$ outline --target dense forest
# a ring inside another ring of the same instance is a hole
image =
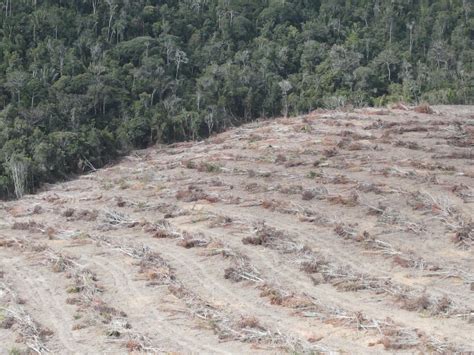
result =
[[[474,100],[473,48],[474,26],[471,0],[124,0],[0,0],[0,197],[20,196],[42,184],[99,167],[133,148],[142,148],[154,143],[200,138],[219,130],[257,118],[308,112],[317,108],[357,107],[398,101],[449,104],[472,104]]]

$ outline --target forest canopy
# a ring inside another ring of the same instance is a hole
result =
[[[134,148],[143,148],[155,143],[200,138],[228,127],[262,117],[304,113],[320,107],[333,108],[350,105],[355,107],[384,104],[397,101],[416,102],[425,101],[436,104],[470,104],[474,102],[473,47],[474,29],[471,0],[103,0],[0,0],[0,197],[20,196],[42,184],[98,167]]]

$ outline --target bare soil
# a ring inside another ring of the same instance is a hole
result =
[[[399,105],[389,109],[364,109],[345,112],[317,111],[305,116],[256,122],[217,135],[201,142],[187,142],[134,152],[119,163],[68,182],[47,186],[40,193],[0,205],[0,354],[25,353],[91,354],[96,353],[302,353],[335,352],[366,353],[474,352],[474,108],[466,106],[434,106],[429,111]]]

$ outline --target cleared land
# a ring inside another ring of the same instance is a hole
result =
[[[135,152],[118,164],[65,183],[48,186],[40,193],[0,205],[0,354],[6,354],[13,349],[57,353],[139,352],[218,353],[305,353],[335,351],[358,353],[405,352],[474,352],[474,258],[474,107],[408,108],[401,106],[391,109],[344,112],[318,111],[306,116],[252,123],[197,143],[182,143]]]

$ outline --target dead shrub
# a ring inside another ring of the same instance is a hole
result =
[[[309,261],[303,261],[300,265],[300,270],[308,274],[314,274],[320,272],[321,267],[326,264],[325,262],[316,260],[311,260]]]
[[[348,184],[352,182],[347,176],[342,174],[339,174],[337,175],[325,178],[324,181],[324,182],[328,183],[337,184],[341,184],[343,185]]]
[[[42,198],[43,200],[48,202],[51,203],[64,203],[65,201],[61,199],[61,197],[55,193],[53,193],[47,195]]]
[[[366,112],[367,115],[389,115],[390,113],[390,111],[389,110],[385,110],[381,109],[382,110],[374,110]]]
[[[263,244],[263,240],[258,236],[254,236],[256,237],[246,237],[242,239],[242,243],[246,244],[257,245],[261,245]]]
[[[124,200],[121,196],[119,196],[115,198],[117,207],[124,207],[126,206],[126,202]]]
[[[197,165],[196,169],[200,172],[215,173],[219,173],[222,171],[222,167],[214,163],[206,162],[201,162]]]
[[[45,226],[42,224],[35,221],[30,221],[26,222],[14,222],[11,228],[14,230],[19,230],[28,231],[34,233],[42,232],[45,230]]]
[[[303,166],[307,164],[303,161],[299,160],[289,160],[284,164],[285,168],[290,168],[292,167]]]
[[[186,203],[190,196],[191,194],[188,187],[188,190],[178,190],[175,196],[177,200],[185,200],[185,201]]]
[[[454,185],[451,189],[452,192],[466,203],[474,202],[474,189],[466,185],[461,183],[461,184]]]
[[[73,259],[64,257],[63,255],[59,254],[54,254],[49,257],[49,264],[51,265],[52,271],[58,273],[63,272],[74,267],[74,263]]]
[[[206,197],[205,195],[204,200],[210,203],[216,203],[220,201],[219,197],[215,196],[213,196],[206,194]]]
[[[194,161],[190,160],[185,160],[187,161],[183,161],[183,164],[186,168],[191,169],[196,169],[196,163]]]
[[[327,158],[333,157],[337,155],[338,154],[338,150],[334,147],[333,148],[327,149],[326,149],[323,151],[323,155]]]
[[[365,193],[372,192],[376,194],[383,194],[384,192],[381,188],[383,185],[372,183],[366,183],[362,182],[357,185],[356,189],[360,191]]]
[[[316,195],[314,191],[312,190],[304,190],[302,196],[302,200],[307,201],[312,200]]]
[[[99,214],[99,212],[98,211],[94,209],[95,210],[81,210],[77,212],[76,216],[76,220],[91,221],[96,221]]]
[[[199,247],[206,247],[209,243],[209,241],[203,238],[197,238],[196,236],[186,235],[184,238],[179,241],[178,241],[177,245],[185,248],[188,249]]]
[[[353,227],[352,225],[346,225],[342,223],[340,223],[334,228],[334,232],[339,236],[348,239],[353,239],[357,236],[357,232]]]
[[[90,210],[77,210],[73,208],[67,208],[67,209],[63,211],[62,216],[67,218],[67,219],[76,221],[80,220],[87,221],[96,221],[98,217],[99,213],[96,209]]]
[[[214,196],[210,195],[203,191],[203,189],[199,187],[193,185],[189,185],[187,190],[179,189],[176,194],[176,199],[180,200],[184,202],[195,202],[201,200],[205,200],[211,203],[215,203],[219,201],[220,199],[216,196]]]
[[[271,304],[276,305],[282,305],[284,297],[280,291],[270,285],[266,284],[265,284],[260,287],[261,290],[260,297],[265,297],[269,298]]]
[[[345,149],[346,148],[352,143],[352,139],[345,137],[344,138],[340,140],[337,144],[337,147],[341,149]]]
[[[118,311],[114,308],[108,305],[103,301],[99,299],[95,299],[92,305],[92,307],[93,311],[97,312],[102,318],[104,323],[110,323],[112,320],[114,316],[127,316],[123,313]]]
[[[410,349],[418,345],[418,341],[415,337],[415,342],[409,342],[407,343],[405,339],[400,339],[395,335],[393,336],[384,336],[380,342],[384,347],[385,349],[400,350]]]
[[[68,218],[73,216],[75,212],[75,209],[71,208],[67,208],[61,215],[64,217]]]
[[[302,192],[304,188],[300,185],[291,185],[289,186],[279,186],[278,189],[281,193],[290,195],[303,193]]]
[[[451,308],[452,303],[451,299],[445,295],[444,296],[437,300],[433,305],[432,314],[436,315],[440,314],[444,314],[448,313],[450,306]]]
[[[402,308],[411,311],[418,311],[427,310],[431,307],[431,302],[428,296],[424,293],[423,294],[417,297],[407,297],[401,300],[402,304]]]
[[[261,206],[265,209],[275,210],[275,208],[277,205],[276,201],[272,200],[263,200],[261,204]]]
[[[362,144],[363,143],[357,142],[353,142],[346,148],[350,151],[352,151],[363,150],[367,148],[367,147]]]
[[[394,145],[397,147],[402,147],[413,150],[420,150],[421,148],[421,147],[418,143],[410,141],[405,141],[399,140],[394,143]]]
[[[432,164],[434,163],[425,162],[414,160],[409,160],[409,165],[417,169],[428,170],[432,171],[436,170],[449,171],[456,171],[456,167],[437,163]]]
[[[285,156],[282,154],[278,154],[275,159],[275,161],[274,159],[275,164],[282,164],[286,162],[287,160],[286,156]]]
[[[258,245],[267,246],[271,244],[274,239],[279,237],[281,236],[281,232],[277,231],[273,228],[264,226],[264,227],[258,230],[257,231],[257,235],[253,236],[244,237],[242,240],[243,244]]]
[[[455,151],[445,154],[436,154],[431,157],[434,159],[467,159],[469,160],[474,159],[474,150],[469,150]]]
[[[376,121],[365,127],[364,126],[364,130],[384,129],[392,128],[393,127],[399,125],[399,123],[397,122],[385,122],[380,119],[377,119]]]
[[[293,207],[289,201],[279,200],[272,200],[266,202],[265,206],[272,211],[277,211],[281,213],[287,214],[294,215],[298,214],[299,211]]]
[[[223,215],[217,215],[219,216],[215,216],[209,224],[209,228],[225,227],[232,225],[233,221],[233,220],[231,217]]]
[[[470,136],[458,137],[454,137],[448,140],[448,144],[454,146],[462,148],[469,148],[474,146],[474,131],[470,133]]]
[[[401,102],[397,102],[397,103],[392,104],[390,108],[396,110],[396,109],[406,111],[409,109],[407,105],[405,103]]]
[[[292,292],[289,292],[277,286],[266,283],[259,287],[260,291],[261,289],[260,297],[264,297],[269,298],[271,304],[278,305],[289,308],[296,309],[308,307],[313,305],[313,302],[307,296],[303,295],[298,295]]]
[[[7,316],[2,320],[0,322],[0,328],[4,329],[8,329],[12,328],[12,327],[15,323],[15,321],[14,317],[8,316]]]
[[[18,245],[16,241],[11,239],[0,239],[0,247],[9,248],[11,248],[15,246],[16,245]]]
[[[134,340],[128,340],[125,345],[126,349],[130,352],[134,352],[135,351],[139,352],[143,350],[143,346],[138,341]]]
[[[313,284],[314,285],[316,286],[324,283],[325,282],[324,277],[320,274],[311,274],[310,278]]]
[[[230,267],[224,270],[224,278],[233,282],[249,281],[254,282],[258,282],[262,281],[258,276],[251,266],[246,263],[243,263],[234,267]]]
[[[357,193],[354,192],[349,195],[351,196],[345,197],[340,195],[334,196],[330,196],[326,198],[330,203],[335,204],[339,204],[344,205],[350,207],[354,207],[358,205],[359,203],[359,197]]]
[[[395,255],[392,260],[394,264],[395,264],[404,268],[411,268],[413,265],[411,260],[399,255]]]
[[[242,316],[240,320],[237,323],[238,328],[243,329],[264,329],[260,324],[259,320],[256,317],[252,316]]]
[[[354,131],[344,130],[346,131],[341,132],[341,136],[345,137],[349,137],[353,139],[354,140],[370,140],[374,139],[374,136],[371,135],[361,134]]]
[[[151,236],[154,238],[161,239],[170,238],[174,238],[174,236],[172,235],[167,231],[163,229],[158,229],[160,230],[155,231],[153,235]]]
[[[267,187],[259,184],[255,182],[251,182],[251,183],[245,185],[245,190],[252,193],[258,193],[265,192],[267,191]]]
[[[415,107],[414,110],[415,112],[419,113],[428,114],[432,114],[434,113],[433,109],[428,105],[430,104],[425,103],[421,103],[421,104]]]
[[[213,144],[217,144],[216,145],[220,144],[225,143],[226,139],[223,137],[219,136],[215,136],[208,140]]]
[[[473,244],[474,244],[474,222],[468,222],[470,223],[465,223],[457,227],[454,234],[453,238],[453,242],[460,245],[469,246]]]
[[[260,135],[253,133],[252,132],[249,136],[249,139],[248,139],[250,143],[251,143],[265,139],[264,138],[264,137]]]
[[[151,282],[148,285],[152,286],[157,285],[164,285],[169,284],[175,280],[175,276],[174,272],[168,264],[163,260],[159,254],[150,251],[146,249],[141,250],[133,250],[133,254],[136,259],[138,259],[137,265],[139,266],[139,273],[145,276],[146,279]]]
[[[363,231],[363,232],[357,235],[354,241],[367,243],[371,243],[375,240],[374,239],[370,234],[369,232],[365,231]]]

